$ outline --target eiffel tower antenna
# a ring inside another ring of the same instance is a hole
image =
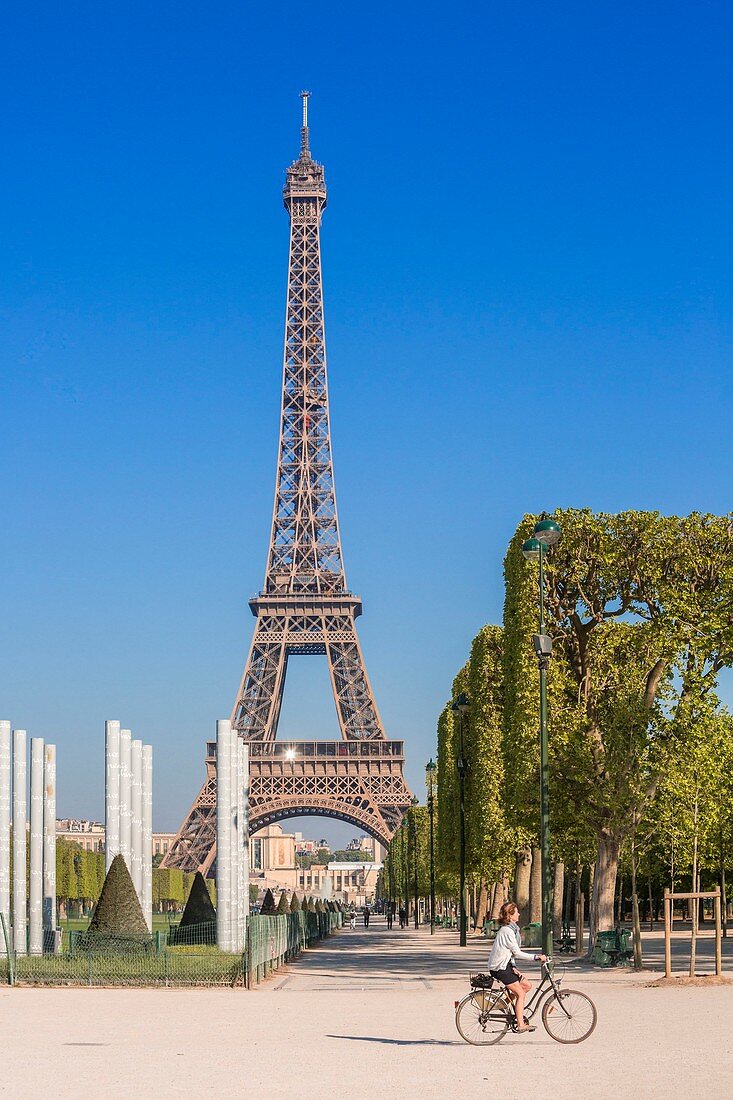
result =
[[[346,586],[337,513],[330,430],[320,243],[320,226],[327,199],[324,167],[312,159],[309,145],[308,92],[302,92],[301,155],[288,168],[282,197],[291,222],[279,445],[271,531],[263,588],[248,604],[256,620],[249,653],[231,714],[232,727],[250,746],[250,828],[254,830],[284,817],[307,813],[335,817],[359,826],[386,845],[412,800],[403,776],[403,742],[387,740],[362,655],[355,622],[362,610],[361,599]],[[288,662],[293,655],[326,657],[342,741],[275,743]],[[214,746],[207,746],[207,779],[163,864],[207,872],[214,858],[216,787]]]
[[[308,90],[300,93],[302,101],[302,118],[301,141],[301,159],[310,159],[308,119],[308,100],[311,94]]]

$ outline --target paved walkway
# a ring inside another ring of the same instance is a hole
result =
[[[302,1096],[442,1100],[467,1092],[473,1097],[527,1096],[535,1100],[615,1100],[629,1091],[644,1100],[701,1088],[718,1096],[731,1095],[733,1078],[733,987],[648,988],[655,975],[568,968],[565,983],[585,989],[598,1005],[599,1025],[589,1040],[575,1048],[555,1044],[541,1027],[528,1036],[509,1036],[495,1048],[471,1048],[462,1042],[454,1027],[453,1004],[466,991],[468,969],[485,969],[487,945],[479,939],[460,950],[454,933],[392,929],[376,919],[369,930],[343,931],[255,990],[175,990],[1,989],[0,1029],[3,1053],[0,1094],[18,1100],[37,1100],[40,1096],[148,1100],[184,1097],[218,1098]]]

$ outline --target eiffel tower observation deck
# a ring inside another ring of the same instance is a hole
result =
[[[404,742],[387,740],[364,662],[354,620],[362,613],[362,601],[347,588],[341,547],[331,449],[320,240],[320,227],[327,199],[324,167],[312,158],[308,120],[309,92],[303,92],[300,155],[287,170],[283,198],[291,221],[279,447],[271,532],[263,589],[248,603],[256,621],[250,649],[231,715],[232,726],[250,746],[250,831],[289,816],[315,815],[338,818],[360,827],[384,844],[389,842],[412,798],[403,776]],[[275,743],[289,658],[302,655],[326,657],[342,740]],[[207,873],[215,857],[216,767],[212,744],[207,745],[206,779],[163,864]]]

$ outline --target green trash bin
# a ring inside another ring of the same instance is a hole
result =
[[[629,947],[630,932],[626,929],[617,929],[598,932],[591,957],[591,961],[596,965],[603,967],[621,967],[630,965],[630,960],[633,956],[633,952]]]
[[[614,966],[617,955],[617,936],[615,931],[599,931],[596,936],[594,947],[591,956],[591,961],[597,966],[606,968]]]

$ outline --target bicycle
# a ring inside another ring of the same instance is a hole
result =
[[[555,979],[551,959],[541,967],[541,980],[524,1007],[525,1020],[529,1023],[540,1008],[543,1026],[552,1039],[563,1044],[578,1044],[589,1037],[597,1024],[597,1010],[591,999],[584,993],[571,989],[561,989],[562,977]],[[463,1000],[455,1002],[455,1014],[456,1026],[461,1037],[471,1045],[492,1045],[498,1043],[510,1029],[517,1032],[517,1020],[507,988],[488,974],[470,974],[471,991]]]

